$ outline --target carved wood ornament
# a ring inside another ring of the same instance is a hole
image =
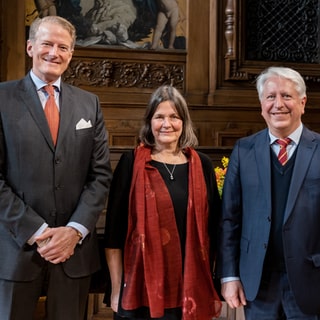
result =
[[[226,81],[253,81],[261,71],[270,65],[278,65],[292,67],[299,71],[312,88],[320,82],[320,54],[320,43],[318,39],[318,2],[311,0],[298,0],[294,2],[295,6],[293,9],[290,1],[285,2],[279,7],[272,5],[272,1],[268,2],[260,0],[225,0],[225,27],[224,34],[226,43],[225,62],[225,72],[224,77]]]
[[[156,88],[161,85],[166,84],[170,84],[178,88],[183,88],[184,72],[184,65],[180,64],[150,63],[114,61],[107,59],[81,59],[76,57],[72,61],[67,71],[64,76],[64,80],[71,84],[78,86],[80,85],[103,87],[114,87],[118,88],[123,87],[128,88],[132,87],[139,88]]]

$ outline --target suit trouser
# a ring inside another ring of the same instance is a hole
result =
[[[246,320],[284,320],[288,319],[293,320],[320,320],[320,315],[308,315],[303,313],[298,306],[295,299],[289,284],[287,273],[281,272],[264,272],[258,294],[255,300],[251,302],[248,302],[244,309]]]
[[[90,277],[76,278],[69,278],[64,272],[61,264],[56,265],[48,263],[38,278],[29,282],[17,282],[4,280],[0,279],[0,300],[1,320],[32,320],[34,317],[34,313],[40,296],[45,292],[47,297],[46,302],[46,320],[60,320],[64,319],[83,320],[85,315],[87,298],[90,284]]]

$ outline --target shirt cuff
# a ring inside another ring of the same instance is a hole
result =
[[[47,223],[43,223],[39,229],[35,232],[27,242],[29,245],[33,245],[35,242],[35,238],[41,235],[45,230],[48,226],[48,224]]]
[[[70,222],[66,225],[69,227],[71,227],[79,231],[82,235],[82,239],[80,239],[79,244],[81,244],[85,237],[89,234],[89,230],[87,228],[80,224],[76,222]]]
[[[236,277],[232,276],[233,277],[225,277],[220,279],[221,283],[225,283],[227,282],[240,280],[240,277]]]

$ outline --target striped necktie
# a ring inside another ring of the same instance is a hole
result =
[[[276,141],[279,145],[280,146],[280,150],[278,154],[278,159],[282,166],[283,166],[287,163],[288,159],[287,147],[291,140],[290,138],[286,138],[284,139],[279,139]]]

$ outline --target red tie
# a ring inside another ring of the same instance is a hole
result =
[[[55,101],[54,91],[54,87],[52,85],[48,85],[44,87],[44,89],[49,95],[49,96],[45,105],[44,111],[46,116],[49,127],[54,145],[56,145],[57,138],[58,134],[59,124],[59,111]]]
[[[280,150],[278,155],[278,159],[281,164],[284,165],[287,163],[288,159],[287,147],[291,140],[290,138],[286,138],[284,139],[279,139],[276,141],[279,145],[280,146]]]

